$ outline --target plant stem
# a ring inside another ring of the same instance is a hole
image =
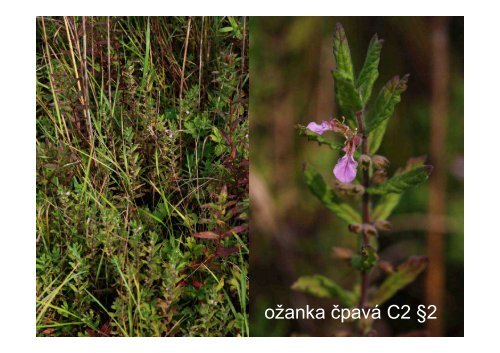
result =
[[[364,224],[370,224],[370,195],[366,191],[370,185],[369,172],[369,168],[361,170],[363,171],[362,180],[362,184],[365,189],[365,191],[362,197],[362,219]],[[368,150],[368,137],[365,131],[365,127],[363,111],[356,112],[359,132],[362,136],[362,153],[367,155],[369,151]],[[368,275],[367,271],[361,271],[361,290],[359,304],[359,308],[364,308],[366,305],[366,301],[368,285]],[[362,234],[362,244],[361,251],[362,251],[369,246],[369,241],[368,236],[365,231]]]

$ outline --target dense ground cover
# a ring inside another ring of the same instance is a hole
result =
[[[248,195],[248,31],[246,18],[171,18],[37,17],[36,68],[37,115],[36,120],[37,191],[36,196],[37,336],[115,336],[248,335],[248,237],[247,233]]]

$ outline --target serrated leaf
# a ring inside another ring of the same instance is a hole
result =
[[[315,170],[310,165],[306,165],[304,172],[305,180],[311,192],[331,211],[338,217],[349,224],[354,224],[361,223],[361,217],[358,212],[354,210],[351,206],[346,203],[342,202],[338,196],[334,192],[325,182],[322,176]]]
[[[334,35],[333,46],[333,50],[336,61],[336,68],[333,74],[335,80],[336,90],[336,95],[341,111],[349,118],[353,116],[353,113],[362,109],[362,102],[354,82],[354,73],[349,46],[344,29],[340,23],[338,23]]]
[[[371,95],[372,89],[375,82],[379,75],[378,69],[383,41],[379,39],[376,33],[372,38],[369,45],[366,56],[364,64],[360,72],[356,82],[356,86],[360,95],[363,106],[365,106],[369,99]]]
[[[357,90],[353,81],[344,75],[342,71],[336,70],[333,74],[335,81],[336,89],[335,87],[336,95],[337,99],[341,109],[344,111],[348,111],[355,112],[362,110],[363,106],[362,101],[360,95]]]
[[[368,112],[366,122],[366,132],[370,132],[379,127],[382,123],[393,115],[395,107],[401,100],[401,95],[406,89],[409,75],[406,75],[400,79],[397,75],[387,83],[381,90],[376,100],[373,108]]]
[[[410,258],[404,263],[399,266],[396,271],[388,276],[374,294],[370,301],[371,305],[381,305],[393,296],[400,290],[414,281],[421,272],[426,268],[428,261],[427,257],[423,256],[415,256]]]
[[[320,135],[312,131],[301,125],[297,125],[296,127],[298,131],[300,136],[302,136],[307,137],[309,141],[314,141],[318,143],[320,145],[326,145],[332,149],[335,150],[342,150],[343,147],[344,149],[344,144],[339,142],[327,140]]]
[[[427,180],[432,171],[433,167],[429,165],[423,165],[415,168],[411,170],[395,176],[383,183],[376,186],[371,187],[367,189],[367,193],[378,195],[383,195],[391,193],[401,193],[409,188],[417,185]]]
[[[402,194],[390,193],[389,194],[383,195],[377,203],[372,214],[373,221],[382,220],[386,220],[392,213],[394,209],[398,204]],[[404,167],[398,169],[394,174],[394,176],[398,176],[402,174],[418,167],[424,166],[426,158],[425,156],[420,156],[418,157],[413,157],[409,159]]]
[[[356,302],[357,298],[355,294],[346,290],[336,283],[324,276],[320,275],[314,275],[310,276],[302,276],[290,287],[294,290],[300,291],[320,298],[337,298],[345,307],[352,307]]]
[[[348,43],[346,35],[342,25],[339,23],[337,23],[333,41],[333,50],[336,61],[336,70],[340,72],[342,77],[353,82],[354,78],[353,67]]]

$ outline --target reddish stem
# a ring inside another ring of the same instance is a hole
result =
[[[370,224],[370,196],[366,190],[370,187],[369,171],[368,167],[363,169],[362,181],[365,191],[362,197],[362,220],[364,224]],[[365,125],[363,111],[360,111],[356,113],[358,128],[362,136],[362,153],[367,155],[369,153],[368,148],[368,137],[365,130]],[[368,278],[368,271],[361,271],[361,288],[359,304],[359,308],[365,308],[367,300]],[[361,252],[369,246],[369,242],[368,235],[363,231],[362,238]]]

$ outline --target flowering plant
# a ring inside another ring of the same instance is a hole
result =
[[[378,76],[378,68],[383,41],[375,34],[370,42],[364,64],[359,74],[355,77],[348,43],[343,27],[337,23],[333,44],[333,50],[336,61],[336,68],[333,75],[336,86],[336,96],[340,110],[345,118],[340,119],[332,118],[319,123],[311,122],[306,126],[297,126],[300,134],[318,143],[343,152],[333,169],[335,180],[332,187],[328,185],[320,174],[310,165],[305,166],[305,180],[311,192],[333,213],[348,224],[348,230],[360,236],[360,248],[355,252],[348,249],[336,248],[337,256],[349,260],[352,266],[360,272],[359,283],[351,290],[346,289],[322,275],[305,276],[298,279],[291,288],[320,297],[336,298],[346,307],[363,309],[381,305],[389,299],[398,291],[413,281],[425,269],[428,259],[422,256],[415,256],[396,267],[384,261],[379,261],[377,236],[379,232],[390,230],[391,224],[387,220],[398,203],[404,191],[425,181],[432,171],[432,166],[424,164],[425,158],[410,158],[405,167],[398,169],[391,178],[387,178],[388,158],[375,154],[380,146],[390,118],[401,99],[401,95],[407,88],[408,75],[401,77],[396,76],[383,87],[371,106],[367,109],[373,86]],[[376,264],[388,274],[378,289],[370,286],[370,272]],[[362,319],[358,328],[359,334],[373,334],[371,322]],[[360,212],[344,199],[344,195],[361,198]],[[342,135],[344,143],[325,139],[322,135],[329,131]]]

